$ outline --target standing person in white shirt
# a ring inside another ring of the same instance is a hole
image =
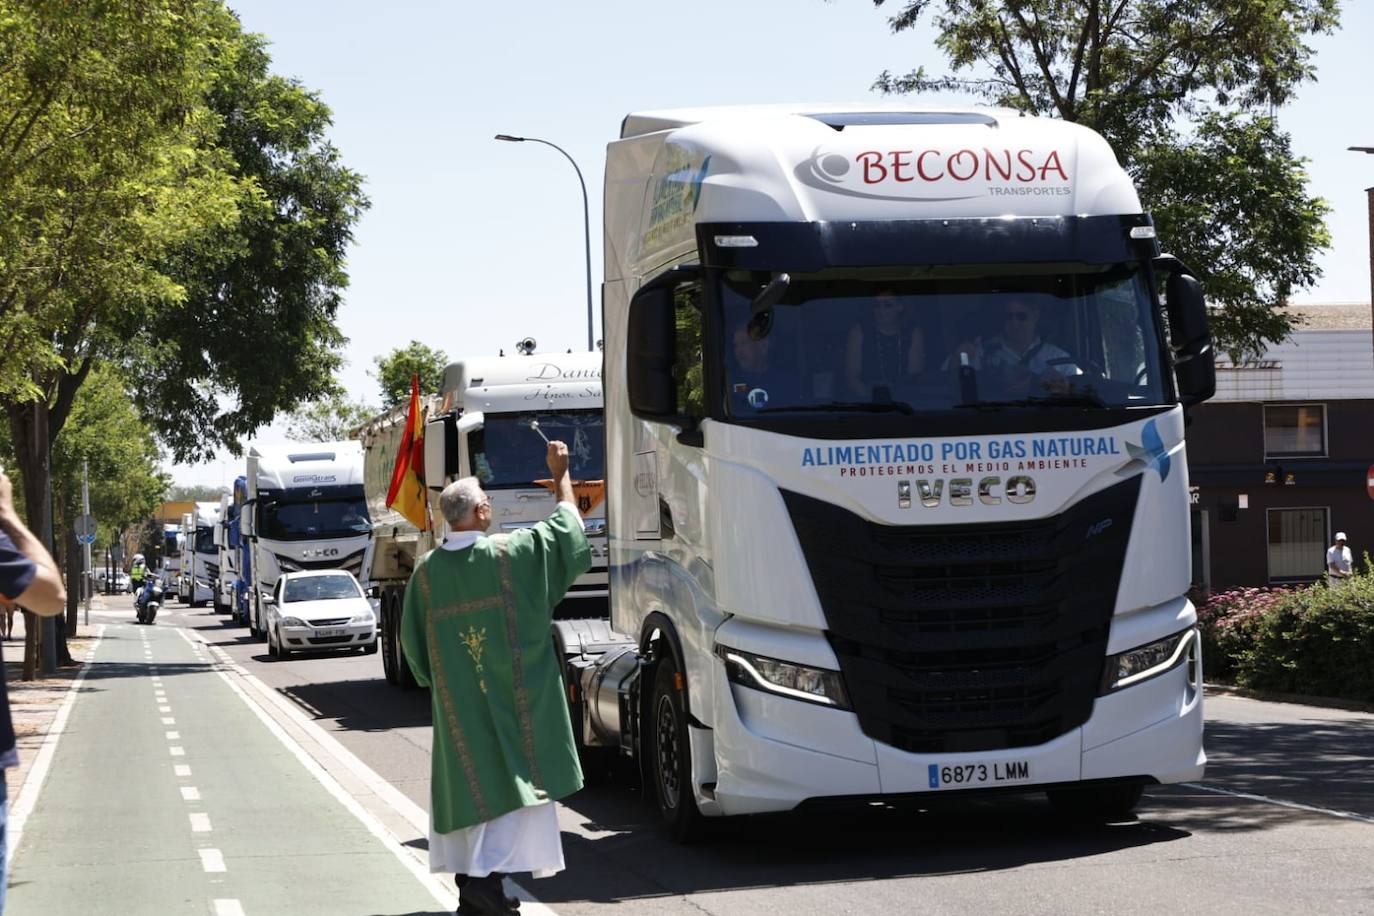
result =
[[[1326,566],[1328,575],[1334,579],[1346,579],[1352,576],[1352,554],[1350,549],[1346,546],[1347,540],[1345,532],[1337,532],[1335,536],[1335,544],[1326,552]]]

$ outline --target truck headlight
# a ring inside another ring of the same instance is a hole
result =
[[[1197,638],[1197,629],[1190,628],[1183,631],[1153,642],[1107,657],[1101,689],[1102,694],[1133,685],[1163,673],[1182,663],[1187,657]]]
[[[718,644],[716,653],[725,663],[728,679],[733,683],[805,701],[845,710],[850,709],[840,672],[812,667],[758,655]]]

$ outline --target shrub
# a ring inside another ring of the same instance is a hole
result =
[[[1218,594],[1202,604],[1198,611],[1204,650],[1204,666],[1210,678],[1275,692],[1346,698],[1374,703],[1374,572],[1366,562],[1364,569],[1348,580],[1293,589],[1246,588]]]

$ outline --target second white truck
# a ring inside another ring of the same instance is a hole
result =
[[[593,553],[593,568],[576,581],[559,613],[568,616],[599,616],[605,613],[607,594],[605,523],[604,435],[600,353],[539,354],[519,352],[513,355],[457,361],[447,366],[439,395],[424,399],[426,483],[432,507],[445,484],[463,476],[477,476],[493,500],[493,532],[526,527],[550,515],[555,505],[552,491],[539,482],[548,477],[543,438],[564,440],[569,446],[576,492]],[[443,531],[421,531],[384,504],[408,412],[404,406],[371,422],[359,432],[365,450],[366,486],[377,542],[369,577],[379,589],[381,649],[386,680],[405,686],[414,684],[398,640],[402,598],[416,559],[441,540]]]
[[[185,533],[182,549],[181,575],[178,584],[178,597],[183,603],[199,608],[215,598],[218,585],[220,566],[219,550],[215,531],[220,521],[221,505],[213,502],[195,502],[194,512],[182,515],[182,528]]]

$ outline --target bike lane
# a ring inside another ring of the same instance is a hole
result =
[[[122,622],[108,624],[94,652],[13,857],[7,912],[48,916],[102,914],[395,914],[444,913],[452,905],[360,816],[275,726],[240,697],[202,646],[169,625],[144,627]]]

